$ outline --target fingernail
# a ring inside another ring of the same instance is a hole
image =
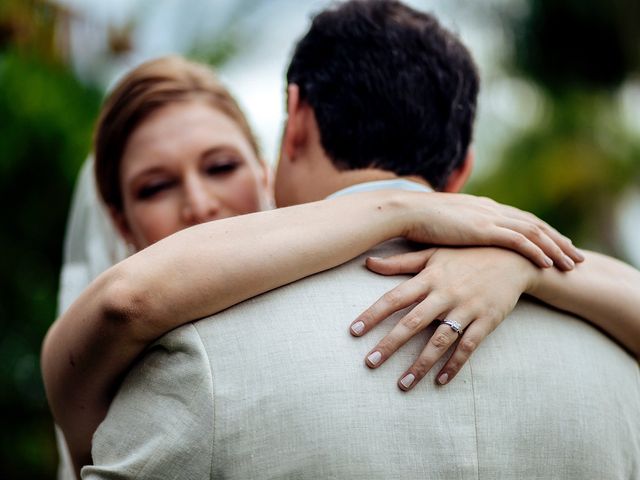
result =
[[[584,261],[585,259],[585,257],[582,251],[576,248],[575,251],[575,253],[579,261]]]
[[[565,255],[564,258],[565,263],[566,265],[569,269],[573,269],[575,266],[575,262],[569,257]]]
[[[408,374],[400,380],[400,382],[405,388],[409,388],[411,386],[415,379],[415,376],[412,374]]]
[[[442,385],[446,384],[448,380],[448,374],[446,373],[442,373],[438,378],[438,383]]]
[[[384,259],[383,258],[374,256],[370,256],[369,258],[368,256],[368,259],[376,261],[380,261]]]
[[[551,267],[553,266],[553,262],[551,258],[547,257],[544,260],[544,262],[547,267]]]
[[[351,326],[351,330],[354,334],[359,335],[364,331],[365,326],[364,322],[360,321],[358,321]]]
[[[375,351],[368,356],[367,359],[371,365],[375,366],[380,362],[381,358],[381,354],[379,351]]]

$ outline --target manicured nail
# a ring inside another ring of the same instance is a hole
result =
[[[375,366],[380,362],[381,358],[381,354],[379,351],[375,351],[368,356],[367,359],[371,365]]]
[[[351,326],[351,330],[354,334],[359,335],[364,331],[365,326],[364,322],[360,321],[358,321]]]
[[[409,388],[411,386],[415,379],[415,376],[412,374],[408,374],[400,380],[400,382],[405,388]]]
[[[383,258],[374,256],[371,256],[367,258],[370,260],[379,261],[383,260]]]
[[[552,267],[553,265],[553,260],[550,258],[545,256],[544,263],[547,267]]]
[[[564,259],[566,265],[569,269],[573,269],[575,267],[575,263],[571,258],[566,255],[565,254]]]
[[[579,262],[580,261],[584,261],[585,259],[585,257],[582,251],[576,248],[575,249],[575,254]]]
[[[448,374],[446,373],[442,373],[438,378],[438,383],[442,385],[446,384],[448,380]]]

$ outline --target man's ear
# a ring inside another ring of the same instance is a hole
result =
[[[282,148],[283,152],[290,161],[296,158],[298,150],[306,140],[305,117],[305,110],[300,99],[299,86],[295,84],[289,84],[287,87],[287,120],[285,130],[283,135]]]
[[[443,189],[444,192],[457,193],[463,188],[471,173],[474,162],[474,155],[473,150],[469,149],[462,164],[451,173]]]
[[[129,245],[136,245],[133,234],[124,214],[124,212],[120,211],[115,208],[110,206],[109,209],[109,213],[112,221],[117,230],[125,242]]]

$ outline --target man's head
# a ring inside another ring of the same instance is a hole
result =
[[[276,185],[276,195],[280,205],[315,199],[303,198],[311,182],[323,182],[314,169],[305,164],[309,153],[329,159],[331,169],[338,173],[366,170],[379,171],[405,177],[419,177],[438,190],[445,189],[453,174],[463,167],[471,139],[479,83],[477,71],[470,54],[457,37],[441,27],[433,16],[412,9],[394,0],[351,0],[321,12],[314,18],[310,29],[297,45],[287,73],[288,91],[288,116]],[[314,150],[309,143],[317,140],[321,147]]]

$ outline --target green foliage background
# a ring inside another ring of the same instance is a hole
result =
[[[469,191],[533,212],[569,236],[577,244],[624,258],[616,238],[612,213],[622,193],[631,186],[640,186],[640,140],[627,131],[621,119],[616,97],[622,84],[640,73],[640,2],[632,0],[615,0],[608,2],[597,0],[529,0],[527,11],[516,16],[505,16],[505,24],[513,49],[504,66],[506,71],[535,86],[541,95],[543,114],[536,124],[515,138],[505,147],[498,165],[491,174],[471,183]]]
[[[102,97],[98,91],[81,85],[66,67],[55,61],[12,48],[5,48],[0,55],[0,211],[5,225],[0,234],[0,251],[2,255],[0,286],[2,301],[0,308],[0,408],[3,418],[0,434],[0,478],[51,478],[56,460],[51,428],[39,372],[39,349],[44,333],[54,318],[65,223],[75,176],[89,149],[92,127]]]
[[[55,30],[61,10],[44,0],[2,0],[0,6],[0,210],[5,226],[0,232],[0,414],[3,418],[0,433],[0,479],[53,478],[57,461],[51,419],[47,409],[39,371],[39,349],[44,334],[54,318],[64,230],[74,179],[90,147],[91,133],[102,95],[99,89],[80,83],[55,45]],[[622,82],[640,71],[640,4],[635,0],[529,0],[527,12],[516,17],[505,17],[514,49],[505,68],[539,87],[546,108],[542,119],[507,145],[495,171],[472,184],[470,190],[534,212],[579,242],[619,255],[612,235],[611,210],[626,187],[640,184],[640,142],[624,129],[613,99]],[[195,55],[219,64],[234,54],[238,40],[229,36],[223,41],[194,45]]]

